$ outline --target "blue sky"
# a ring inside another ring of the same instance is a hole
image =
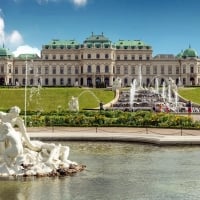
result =
[[[42,45],[47,43],[52,39],[63,39],[61,40],[75,39],[81,43],[93,32],[95,34],[100,34],[103,32],[113,43],[120,39],[131,40],[140,39],[153,47],[153,55],[164,53],[168,53],[177,54],[190,46],[197,50],[199,56],[200,54],[200,0],[0,0],[0,45],[6,44],[5,46],[16,53],[25,53],[25,51],[37,51],[41,50]]]

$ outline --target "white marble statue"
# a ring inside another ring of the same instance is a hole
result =
[[[16,160],[17,156],[18,156],[23,154],[23,146],[21,138],[19,133],[15,131],[13,127],[12,127],[10,123],[0,123],[0,141],[3,142],[4,152],[2,152],[3,154],[4,160],[8,166],[10,166],[14,164]]]
[[[12,107],[8,113],[0,112],[0,172],[0,176],[16,176],[25,175],[29,176],[34,175],[47,175],[53,171],[62,168],[69,168],[70,164],[77,165],[77,163],[68,160],[69,152],[70,150],[68,146],[57,145],[53,143],[46,143],[39,141],[31,141],[26,131],[23,121],[19,116],[20,110],[17,106]],[[19,131],[14,128],[15,124],[19,127]]]
[[[36,151],[38,151],[42,150],[32,144],[30,141],[30,139],[27,133],[26,132],[26,128],[24,124],[24,122],[19,116],[20,112],[20,108],[16,106],[15,106],[13,107],[12,107],[8,113],[2,112],[0,112],[0,121],[5,123],[6,122],[10,123],[13,127],[18,126],[19,130],[20,134],[21,133],[25,143],[29,148]]]

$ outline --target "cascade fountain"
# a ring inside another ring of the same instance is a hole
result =
[[[161,92],[159,92],[159,82],[157,76],[155,79],[155,88],[143,88],[142,85],[142,74],[141,65],[138,70],[139,74],[138,75],[138,80],[134,79],[134,80],[131,84],[131,86],[129,92],[125,90],[121,90],[119,98],[118,101],[111,106],[113,110],[117,109],[127,111],[148,110],[153,110],[157,112],[185,112],[187,111],[186,106],[186,102],[182,101],[179,101],[179,98],[177,90],[177,85],[176,85],[174,80],[170,77],[168,82],[164,81],[163,81],[162,85]],[[192,107],[193,112],[200,112],[200,110],[199,106],[194,106],[193,104],[193,109]]]

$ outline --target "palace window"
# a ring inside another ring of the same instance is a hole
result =
[[[71,67],[70,65],[67,69],[67,73],[70,74],[71,74]]]
[[[150,66],[146,66],[146,74],[149,75],[150,75]]]
[[[56,59],[56,55],[53,55],[53,60],[55,60]]]
[[[60,55],[60,60],[63,60],[64,56],[63,58],[63,55]]]
[[[124,69],[124,74],[128,74],[128,66],[125,66]]]
[[[127,60],[127,55],[124,55],[124,60]]]
[[[64,67],[62,65],[60,68],[60,74],[64,74]]]
[[[48,74],[49,73],[49,69],[47,65],[45,68],[45,74]]]
[[[18,74],[18,67],[15,67],[15,74]]]
[[[75,55],[75,60],[78,60],[78,55]]]
[[[41,67],[38,67],[37,70],[37,74],[41,74]]]
[[[48,55],[45,55],[45,60],[48,60]]]
[[[56,74],[56,68],[55,65],[52,69],[52,74]]]
[[[96,59],[99,59],[100,58],[100,54],[96,54]]]
[[[194,66],[192,64],[190,67],[190,73],[194,73]]]
[[[22,74],[25,74],[26,72],[26,67],[24,67],[26,66],[22,67]]]
[[[131,69],[131,74],[135,74],[135,66],[132,66]]]
[[[179,74],[179,68],[180,67],[176,66],[176,74]]]
[[[139,60],[142,60],[142,55],[139,55]]]
[[[77,65],[75,68],[75,74],[79,74],[79,69]]]
[[[109,57],[109,55],[107,54],[105,54],[105,59],[108,59]]]
[[[183,74],[187,73],[186,72],[186,66],[184,64],[183,69]]]
[[[91,59],[91,54],[88,54],[87,57],[89,59]]]
[[[96,73],[100,73],[100,66],[98,66],[100,65],[96,66]]]
[[[131,59],[134,60],[135,60],[135,55],[132,55]]]
[[[34,82],[33,79],[30,79],[30,85],[33,85]]]
[[[168,66],[168,74],[172,74],[172,66],[170,66],[172,65]]]
[[[164,74],[164,66],[162,64],[161,69],[161,74]]]
[[[109,73],[109,68],[106,64],[105,69],[105,73]]]
[[[117,55],[117,60],[120,60],[120,55]]]
[[[120,74],[120,67],[118,65],[116,68],[116,74]]]
[[[157,66],[153,66],[153,74],[157,74]]]
[[[30,74],[34,74],[34,69],[32,68],[30,68]]]
[[[92,71],[91,67],[92,66],[88,65],[87,70],[88,73],[91,73]]]
[[[1,73],[4,73],[4,64],[2,64],[1,67]]]
[[[45,78],[45,85],[48,85],[49,83],[49,82],[48,78]]]
[[[67,60],[71,60],[71,55],[67,55]]]
[[[60,85],[64,85],[64,79],[62,77],[60,80]]]
[[[71,78],[68,78],[67,81],[67,85],[71,85]]]
[[[52,80],[54,87],[56,84],[56,78],[53,78]]]

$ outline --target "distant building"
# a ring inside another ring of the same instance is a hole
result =
[[[62,40],[54,39],[50,42],[42,46],[41,57],[35,54],[23,54],[15,57],[5,48],[0,48],[0,85],[25,85],[27,76],[27,85],[58,86],[78,86],[101,87],[105,87],[112,86],[115,79],[120,77],[122,86],[130,86],[134,79],[138,79],[139,70],[141,70],[143,86],[150,86],[155,84],[155,78],[158,78],[160,85],[164,81],[168,81],[172,78],[176,84],[189,85],[200,85],[200,60],[196,51],[190,47],[177,55],[167,54],[160,54],[153,57],[152,55],[153,51],[151,46],[140,40],[120,40],[115,43],[111,42],[103,33],[100,35],[95,35],[93,34],[87,38],[81,44],[74,40]]]

